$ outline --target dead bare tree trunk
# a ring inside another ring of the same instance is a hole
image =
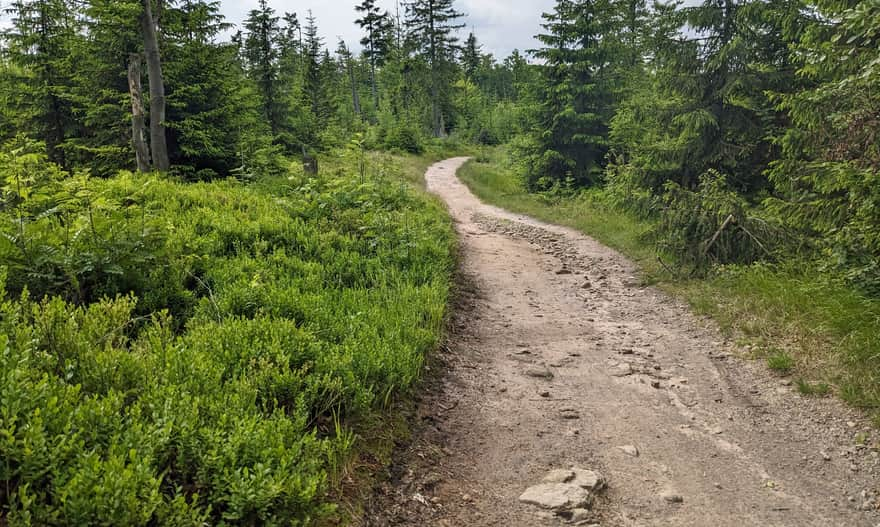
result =
[[[303,160],[303,164],[304,174],[310,176],[317,176],[319,171],[318,166],[318,161],[316,157],[308,153],[308,152],[304,144],[302,147]]]
[[[362,115],[362,111],[359,91],[358,90],[353,62],[350,57],[347,62],[347,66],[350,80],[354,110],[356,115],[360,117]]]
[[[378,89],[377,84],[376,71],[375,60],[371,58],[371,68],[370,75],[371,89],[374,105],[375,110],[378,114],[380,103]]]
[[[157,33],[157,28],[152,9],[152,0],[143,0],[144,12],[141,21],[149,80],[150,102],[150,138],[154,168],[165,173],[170,167],[165,130],[166,104],[164,82]]]
[[[132,109],[132,141],[136,156],[137,170],[140,172],[148,172],[150,169],[150,158],[149,149],[145,135],[145,115],[142,96],[141,71],[141,64],[142,58],[140,54],[132,53],[130,57],[128,76],[129,85]]]

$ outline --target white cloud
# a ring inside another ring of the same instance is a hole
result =
[[[455,7],[467,15],[461,22],[467,25],[460,35],[462,39],[473,29],[486,52],[490,52],[501,58],[505,57],[515,48],[522,50],[536,46],[533,36],[539,32],[542,12],[549,10],[555,5],[555,0],[458,0]],[[311,9],[316,18],[320,32],[332,49],[341,36],[351,47],[358,49],[362,31],[353,22],[359,17],[354,8],[358,0],[270,0],[269,5],[279,13],[296,12],[301,20],[305,19],[307,11]],[[249,11],[257,6],[257,0],[224,1],[222,9],[231,23],[240,25]],[[379,0],[377,5],[394,13],[396,9],[396,0]],[[400,5],[401,15],[404,8]]]
[[[534,36],[540,32],[541,13],[552,10],[556,0],[456,0],[455,8],[467,15],[461,22],[467,26],[459,34],[463,41],[469,31],[474,31],[483,47],[484,52],[492,53],[499,59],[506,57],[514,49],[525,50],[538,47]],[[354,22],[358,16],[353,7],[361,0],[270,0],[269,4],[280,15],[286,12],[296,12],[303,21],[309,8],[313,11],[321,34],[330,48],[335,49],[337,40],[342,37],[351,48],[358,49],[361,32]],[[257,7],[259,0],[222,0],[222,10],[229,22],[240,26],[250,10]],[[394,13],[396,8],[397,0],[378,0],[379,6]],[[0,13],[0,29],[9,25],[8,17]],[[685,0],[686,5],[698,4],[700,0]],[[0,6],[9,6],[9,0],[0,0]]]

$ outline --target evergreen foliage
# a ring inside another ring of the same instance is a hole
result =
[[[715,263],[742,263],[793,257],[814,259],[823,268],[842,273],[852,283],[873,292],[880,290],[877,200],[878,102],[874,96],[880,54],[876,47],[880,16],[876,2],[777,0],[708,0],[696,6],[632,1],[559,0],[554,11],[545,15],[545,33],[540,36],[543,79],[533,83],[539,104],[528,121],[532,131],[513,144],[521,159],[527,186],[534,191],[572,185],[603,186],[603,200],[657,223],[656,238],[664,250],[679,257],[683,264],[703,271]]]
[[[281,130],[284,111],[281,100],[279,76],[279,43],[281,35],[280,19],[275,14],[275,10],[268,6],[267,0],[260,0],[259,7],[251,11],[243,24],[246,32],[242,51],[248,75],[258,88],[261,99],[262,114],[268,123],[273,135],[278,136]]]
[[[608,58],[602,34],[609,7],[605,0],[557,0],[555,11],[543,15],[545,33],[538,35],[538,39],[545,47],[535,51],[535,56],[545,61],[544,80],[540,89],[540,105],[536,112],[534,141],[537,151],[530,156],[530,178],[527,183],[532,189],[546,188],[554,182],[572,181],[579,184],[591,184],[600,180],[607,147],[607,129],[611,111],[610,86],[604,70]]]
[[[378,111],[379,103],[379,91],[377,81],[377,68],[385,65],[389,58],[391,53],[394,26],[389,11],[383,11],[377,6],[375,0],[364,0],[361,4],[356,6],[356,12],[361,13],[362,17],[356,20],[356,24],[364,31],[364,36],[360,42],[364,49],[364,55],[370,66],[370,79],[372,95],[374,102],[374,109]]]
[[[429,70],[432,130],[435,137],[441,137],[447,134],[448,115],[451,79],[454,73],[455,56],[459,48],[456,31],[465,26],[457,21],[465,15],[454,8],[454,0],[412,0],[406,4],[409,42],[418,55],[424,59]]]
[[[880,293],[880,190],[877,184],[880,177],[880,93],[877,89],[880,71],[880,1],[863,2],[823,1],[818,3],[822,17],[812,19],[800,33],[794,55],[799,62],[799,75],[807,84],[807,88],[796,92],[777,92],[776,101],[792,122],[776,136],[782,155],[773,162],[769,175],[779,192],[766,203],[769,208],[823,252],[830,267],[841,272],[850,280],[876,294]]]

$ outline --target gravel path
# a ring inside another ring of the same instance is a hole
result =
[[[466,159],[456,158],[433,165],[426,175],[429,189],[446,201],[461,237],[461,294],[448,339],[432,371],[418,410],[416,432],[411,443],[400,447],[387,482],[380,486],[361,524],[365,526],[528,526],[568,524],[614,526],[878,526],[878,453],[869,422],[834,399],[803,398],[788,382],[771,374],[763,364],[743,360],[712,324],[691,314],[687,307],[654,288],[642,286],[631,261],[582,234],[481,204],[454,175]],[[595,502],[542,508],[520,501],[521,495],[555,469],[592,469],[605,477],[607,489],[590,492]]]

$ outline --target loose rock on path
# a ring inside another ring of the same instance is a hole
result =
[[[481,204],[454,175],[465,159],[459,157],[433,165],[426,176],[429,189],[446,201],[461,238],[461,290],[446,344],[437,357],[443,372],[430,371],[412,444],[401,445],[387,479],[378,489],[361,522],[362,526],[528,527],[546,525],[657,526],[880,526],[877,476],[880,469],[875,433],[864,418],[835,400],[803,398],[760,364],[743,360],[711,323],[693,316],[685,306],[656,289],[642,286],[632,262],[582,234]],[[600,481],[586,487],[573,483],[575,474],[594,474]]]

